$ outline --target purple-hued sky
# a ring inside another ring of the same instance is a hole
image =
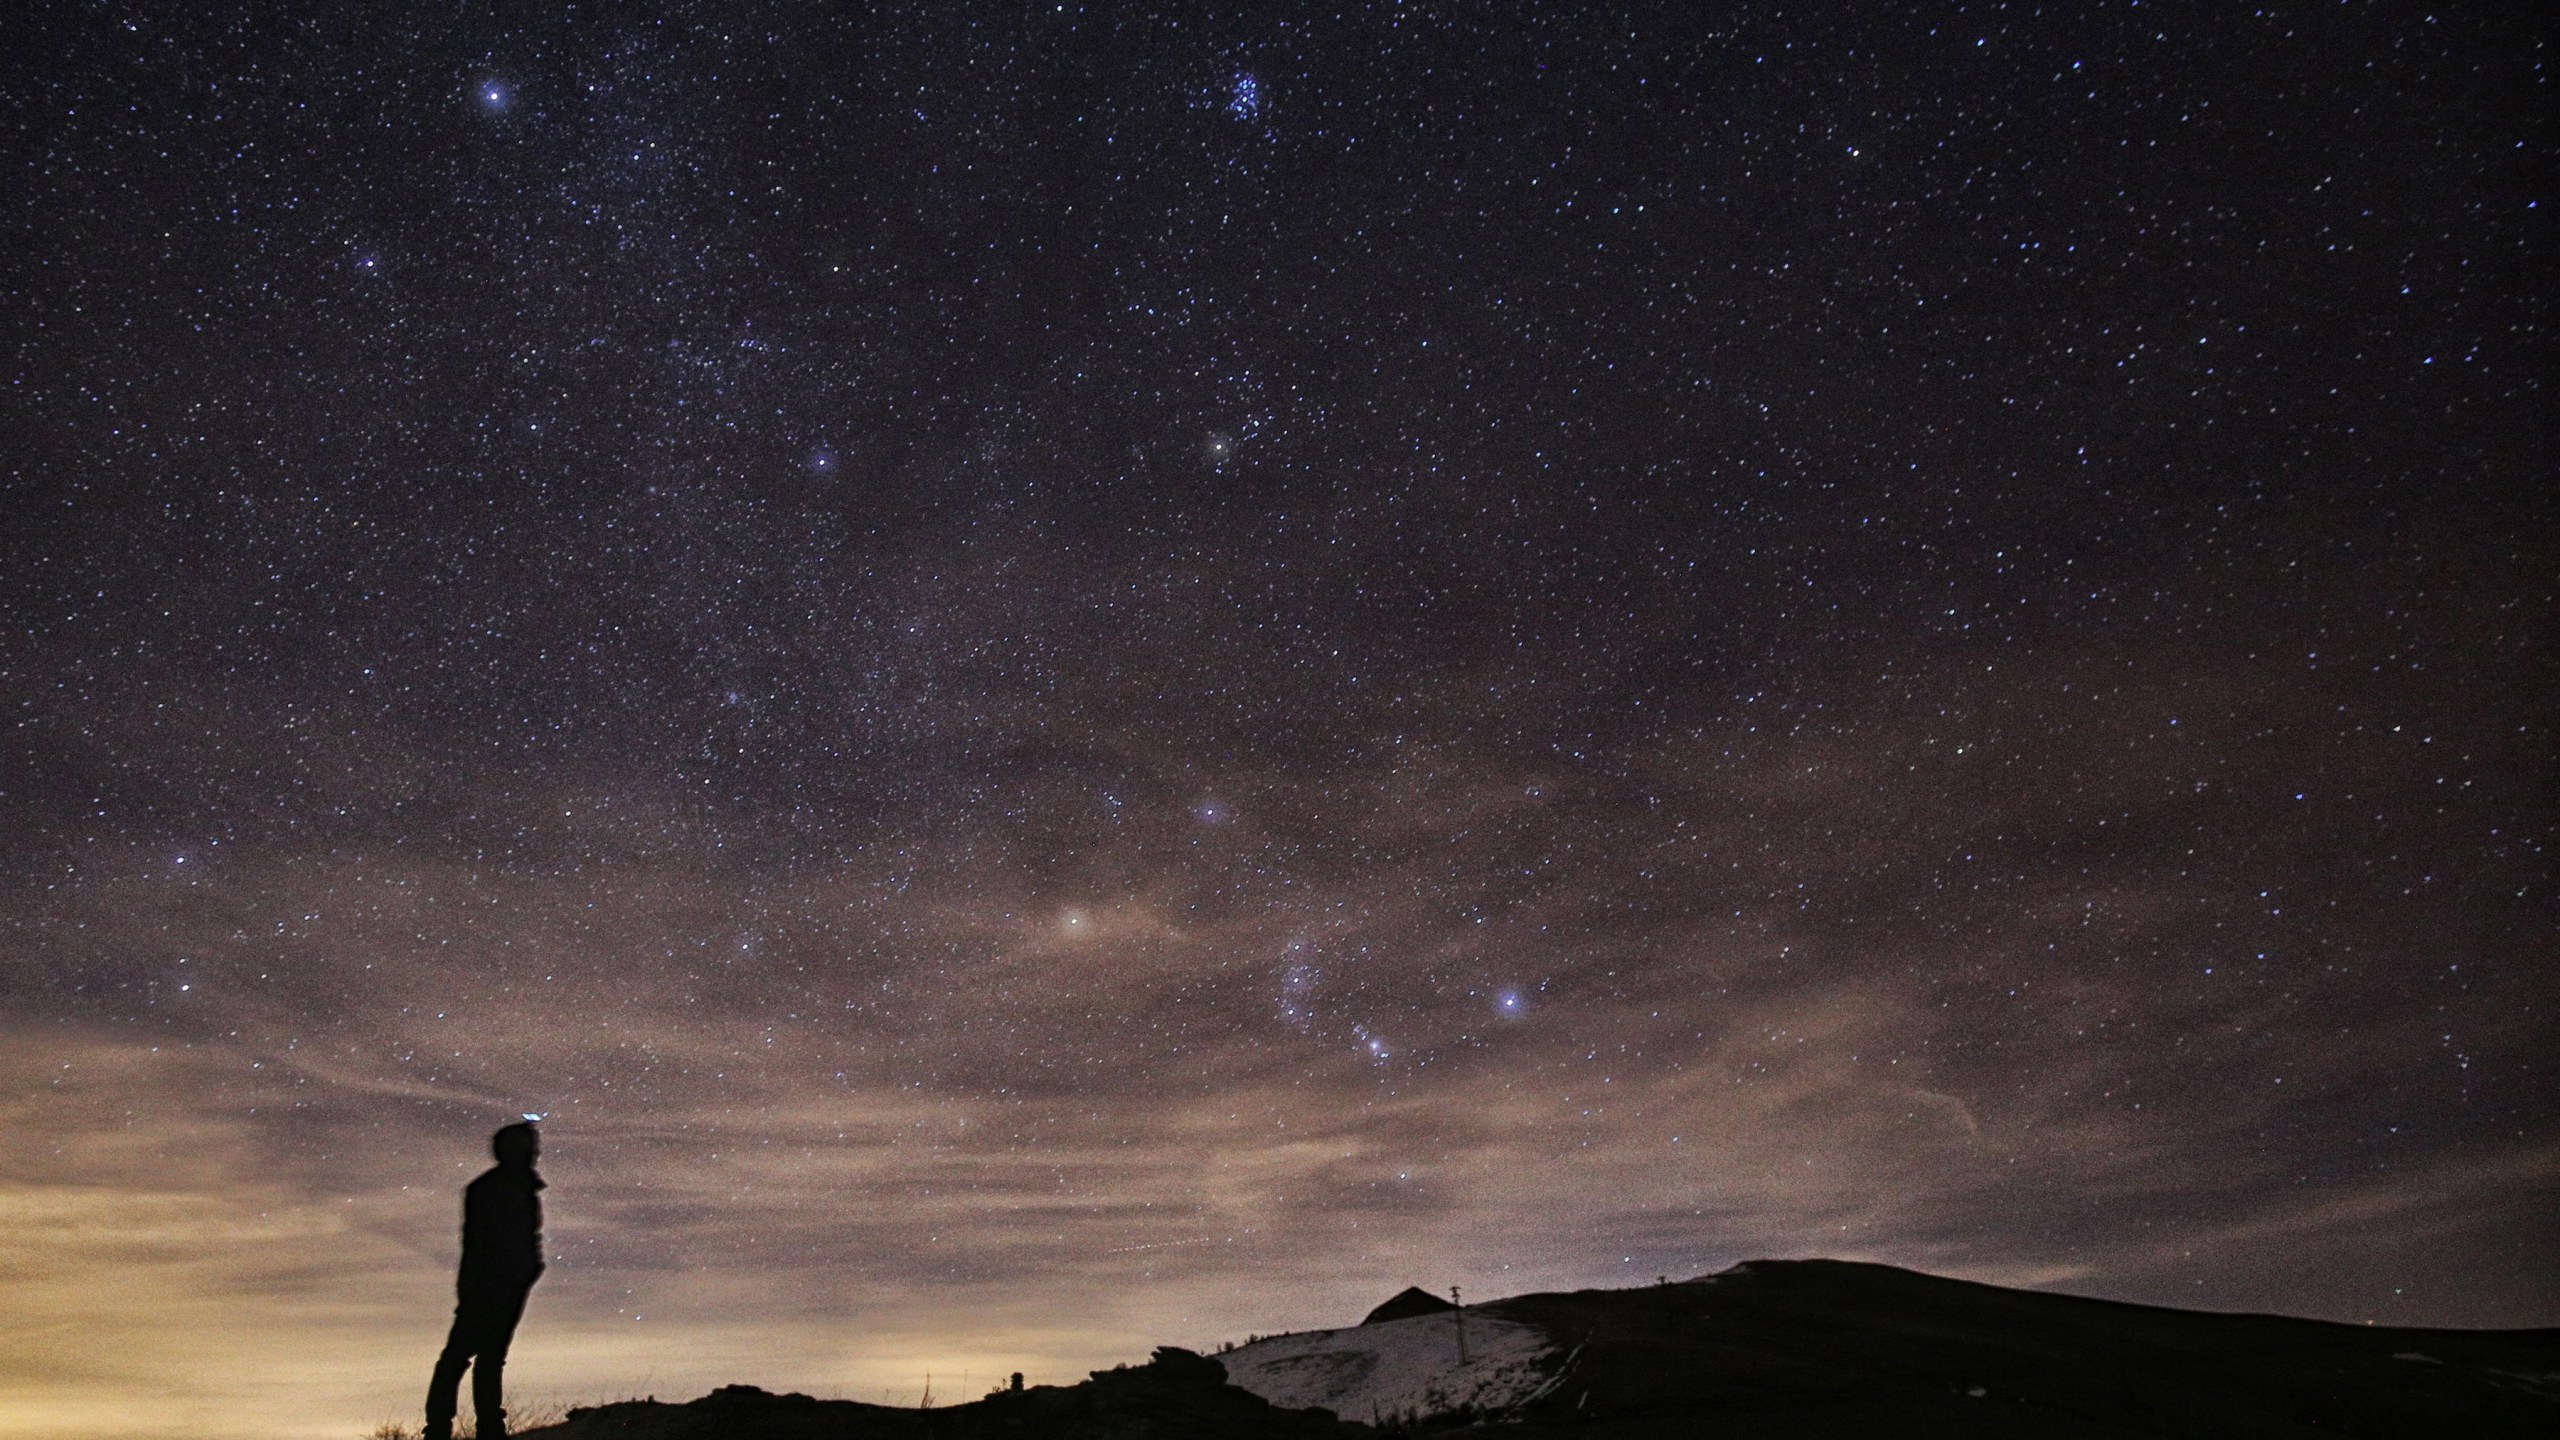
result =
[[[414,1414],[449,1306],[458,1194],[498,1123],[542,1113],[553,1260],[519,1337],[511,1384],[565,1402],[728,1383],[914,1401],[1262,1332],[1347,1321],[1408,1282],[1480,1296],[1691,1275],[1757,1256],[1835,1255],[2120,1299],[2397,1324],[2554,1325],[2553,560],[2541,281],[2551,197],[2546,43],[2516,12],[2374,3],[1766,6],[684,6],[590,14],[480,6],[38,7],[9,27],[0,216],[0,1097],[0,1436],[346,1436]]]

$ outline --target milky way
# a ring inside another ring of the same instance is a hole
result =
[[[1409,1282],[1481,1296],[1694,1274],[1758,1255],[1837,1255],[2122,1299],[2408,1324],[2555,1325],[2550,504],[2534,251],[2546,231],[2548,77],[2520,20],[2396,5],[1421,7],[1179,9],[741,4],[566,18],[465,7],[260,7],[246,19],[45,6],[9,47],[0,525],[0,907],[0,1434],[347,1435],[413,1411],[449,1305],[457,1195],[498,1122],[543,1113],[553,1249],[510,1378],[565,1401],[740,1382],[911,1402],[1227,1338],[1346,1320]]]

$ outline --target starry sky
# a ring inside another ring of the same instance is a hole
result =
[[[745,3],[658,8],[54,4],[11,17],[0,73],[0,1106],[0,1435],[346,1435],[413,1413],[449,1308],[458,1194],[499,1122],[544,1113],[552,1252],[510,1378],[534,1397],[688,1396],[725,1381],[908,1401],[1286,1328],[1344,1322],[1408,1282],[1480,1296],[1693,1275],[1756,1256],[1835,1255],[2120,1299],[2422,1325],[2556,1325],[2551,504],[2546,494],[2547,46],[2517,12],[2393,3],[1164,6]]]

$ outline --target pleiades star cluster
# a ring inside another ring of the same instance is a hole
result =
[[[2148,1302],[2414,1324],[2554,1325],[2553,564],[2547,420],[2548,38],[2515,10],[2390,3],[1339,5],[40,6],[6,22],[0,203],[0,1230],[11,1405],[46,1434],[349,1433],[411,1410],[449,1307],[457,1194],[498,1123],[543,1113],[554,1263],[523,1326],[510,1384],[575,1400],[737,1382],[894,1400],[1353,1317],[1408,1283],[1481,1295],[1682,1277],[1760,1255],[1833,1255]]]

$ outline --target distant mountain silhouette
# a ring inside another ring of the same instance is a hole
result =
[[[1419,1315],[1451,1311],[1455,1305],[1417,1287],[1408,1287],[1368,1312],[1361,1323],[1366,1325],[1408,1318]]]
[[[1519,1296],[1458,1312],[1443,1308],[1325,1331],[1273,1337],[1212,1357],[1162,1348],[1151,1363],[927,1412],[729,1388],[684,1406],[641,1401],[583,1410],[525,1440],[973,1440],[1003,1436],[1035,1440],[1328,1440],[1381,1433],[1368,1420],[1404,1431],[1495,1440],[1685,1440],[1689,1437],[2090,1437],[2094,1440],[2462,1437],[2466,1440],[2560,1436],[2560,1330],[2470,1331],[2361,1327],[2271,1316],[2183,1311],[1973,1284],[1872,1264],[1814,1260],[1754,1263],[1676,1285]]]

